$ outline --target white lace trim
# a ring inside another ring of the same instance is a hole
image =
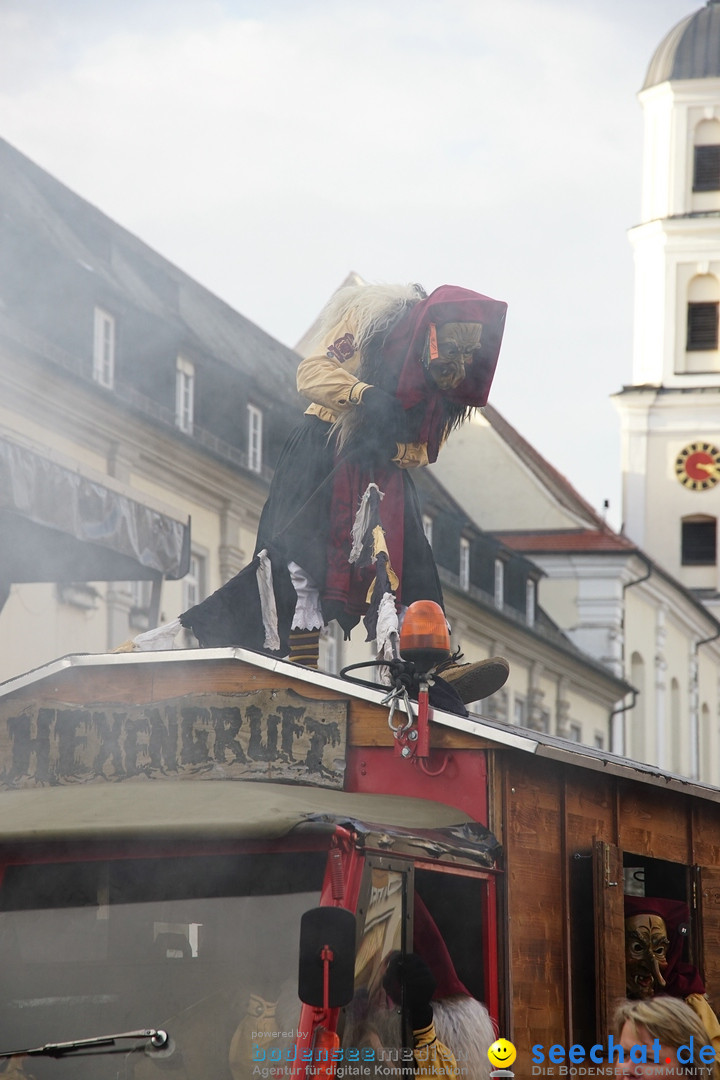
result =
[[[393,641],[397,647],[399,628],[395,597],[391,592],[387,592],[382,597],[379,605],[376,632],[376,638],[378,653],[384,660],[390,660],[394,658]]]
[[[307,572],[295,562],[290,562],[288,566],[293,586],[297,595],[297,601],[291,626],[292,630],[307,630],[322,629],[324,624],[320,601],[319,591],[313,580]]]
[[[179,617],[170,622],[138,635],[131,640],[133,648],[142,651],[159,651],[170,650],[174,648],[174,639],[182,628]]]

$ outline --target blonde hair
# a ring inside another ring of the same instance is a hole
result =
[[[630,1022],[635,1028],[644,1027],[653,1039],[658,1039],[661,1044],[676,1049],[693,1039],[693,1062],[681,1066],[681,1075],[688,1077],[711,1076],[713,1065],[701,1062],[698,1056],[701,1047],[710,1043],[710,1037],[698,1016],[691,1007],[679,998],[668,996],[661,996],[648,999],[623,1001],[617,1006],[614,1016],[614,1024],[619,1035],[625,1023]]]

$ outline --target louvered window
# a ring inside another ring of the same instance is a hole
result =
[[[688,351],[716,350],[718,346],[718,302],[690,302],[688,306],[687,329],[687,343],[686,347]]]
[[[716,565],[717,525],[715,517],[699,517],[684,519],[681,524],[681,560],[683,566],[702,565]]]
[[[720,190],[720,145],[706,145],[694,147],[694,163],[693,192]]]

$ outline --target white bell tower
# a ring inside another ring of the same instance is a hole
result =
[[[635,264],[633,382],[615,397],[622,424],[623,511],[625,533],[688,588],[695,590],[720,615],[720,582],[717,553],[720,500],[720,0],[710,0],[704,7],[674,27],[655,51],[640,96],[645,123],[641,223],[629,231]]]

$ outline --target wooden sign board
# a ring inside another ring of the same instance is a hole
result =
[[[101,702],[81,705],[37,702],[22,706],[3,703],[0,707],[0,789],[114,781],[200,779],[228,779],[288,781],[341,789],[344,781],[348,700],[312,700],[289,689],[265,689],[246,693],[205,693],[135,705]]]

